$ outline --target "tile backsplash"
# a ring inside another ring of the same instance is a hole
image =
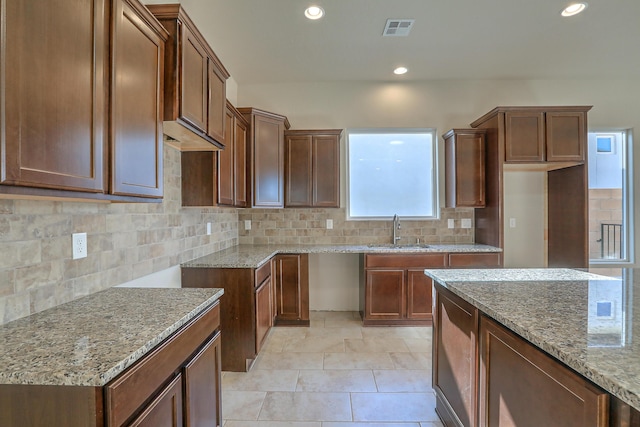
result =
[[[390,243],[392,232],[391,221],[346,221],[345,209],[246,209],[224,208],[182,208],[181,203],[181,171],[180,152],[166,145],[164,151],[164,198],[162,203],[111,203],[8,199],[0,199],[0,324],[11,321],[104,289],[178,265],[183,262],[238,244],[353,244]],[[460,229],[461,219],[473,219],[473,209],[441,209],[441,219],[433,221],[409,221],[401,218],[400,243],[416,243],[416,238],[425,243],[473,243],[473,229]],[[71,233],[87,232],[88,258],[71,260]],[[455,219],[456,229],[447,228],[447,219]],[[212,235],[206,235],[206,222],[212,222]],[[252,230],[244,230],[245,219],[252,222]],[[326,219],[333,220],[333,229],[326,229]]]
[[[237,210],[225,208],[181,208],[180,153],[172,148],[164,146],[164,199],[162,203],[108,203],[35,200],[0,200],[0,242],[2,253],[0,257],[0,323],[4,323],[69,301],[170,267],[205,254],[237,244]],[[71,260],[71,235],[75,232],[87,232],[88,258]],[[212,235],[206,235],[206,222],[212,222]]]
[[[244,244],[361,244],[392,243],[392,222],[390,217],[388,221],[347,221],[345,208],[313,208],[311,209],[248,209],[239,211],[239,243]],[[473,208],[442,208],[439,220],[417,221],[400,218],[401,228],[398,234],[401,238],[399,244],[414,244],[419,237],[420,242],[434,244],[446,244],[455,243],[459,244],[472,243],[474,238],[473,228],[464,229],[460,227],[462,219],[469,219],[473,222]],[[448,219],[454,219],[456,228],[448,229]],[[333,220],[333,229],[327,229],[326,223],[327,218]],[[244,224],[246,220],[251,220],[251,230],[246,230]]]

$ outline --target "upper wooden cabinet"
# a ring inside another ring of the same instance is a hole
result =
[[[112,46],[111,125],[112,129],[111,182],[111,193],[121,195],[135,195],[151,197],[163,197],[162,134],[163,76],[164,44],[168,34],[143,5],[134,0],[116,0],[113,4],[114,29]],[[131,76],[144,76],[133,83]]]
[[[36,0],[27,2],[3,2],[1,20],[4,34],[1,55],[6,68],[0,83],[3,96],[2,138],[4,142],[0,175],[0,192],[38,196],[88,198],[134,201],[138,197],[162,198],[162,145],[160,111],[162,104],[163,50],[168,34],[143,5],[136,0],[97,0],[82,2],[69,1],[51,2]]]
[[[210,151],[224,148],[224,120],[225,114],[226,84],[229,74],[184,10],[179,4],[160,4],[147,6],[169,32],[170,37],[166,47],[165,60],[165,80],[164,133],[175,139],[172,144],[183,151]]]
[[[468,207],[481,208],[485,206],[485,129],[453,129],[443,135],[445,141],[446,207]]]
[[[340,138],[342,130],[336,129],[334,130],[290,130],[285,132],[285,207],[340,207]]]
[[[585,162],[586,158],[587,132],[587,121],[586,116],[591,107],[587,106],[570,106],[566,107],[498,107],[471,124],[474,128],[479,127],[496,116],[498,116],[500,130],[504,139],[504,162],[511,163],[567,162],[576,164]]]
[[[263,207],[280,208],[284,207],[284,162],[285,156],[284,131],[290,128],[287,117],[254,108],[237,108],[249,124],[247,140],[249,148],[251,181],[250,191],[253,207]]]
[[[1,60],[4,67],[0,91],[3,95],[1,126],[3,143],[0,182],[4,184],[97,192],[106,192],[106,154],[108,135],[107,123],[109,48],[109,25],[106,12],[108,5],[104,0],[51,2],[41,1],[2,1],[2,20],[3,34]]]
[[[231,103],[227,101],[225,120],[225,149],[218,152],[218,204],[227,206],[244,207],[248,206],[247,189],[247,131],[248,125],[245,119],[235,108]]]

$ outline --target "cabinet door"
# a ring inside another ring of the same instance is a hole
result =
[[[436,409],[445,425],[462,425],[466,427],[476,426],[477,392],[477,371],[478,361],[477,338],[479,317],[477,309],[437,284],[436,288],[433,339],[433,384],[436,395]]]
[[[313,166],[312,170],[313,174],[311,182],[313,187],[313,206],[318,207],[340,207],[340,194],[339,190],[340,176],[339,154],[340,144],[339,136],[323,136],[319,135],[313,137],[313,152],[312,154]]]
[[[226,78],[220,74],[214,61],[209,58],[208,63],[208,94],[207,98],[208,102],[207,115],[207,134],[215,140],[221,142],[226,141],[225,137],[225,123],[226,101]]]
[[[587,144],[586,112],[546,112],[546,160],[550,162],[561,161],[572,161],[581,162],[585,161],[585,148]]]
[[[543,162],[545,159],[545,131],[544,113],[540,112],[505,112],[505,162]]]
[[[234,134],[235,126],[234,114],[230,109],[226,108],[225,117],[226,122],[224,136],[225,149],[218,151],[218,204],[232,206],[234,203],[234,166],[235,144]]]
[[[179,427],[184,426],[183,413],[182,384],[182,377],[179,375],[165,387],[158,396],[151,401],[140,415],[137,417],[128,425],[132,427]]]
[[[184,367],[185,413],[185,427],[210,427],[222,425],[221,401],[221,354],[220,350],[221,332],[218,332],[214,337],[210,339]]]
[[[485,137],[483,131],[475,130],[463,131],[455,130],[445,135],[446,194],[446,207],[471,207],[480,208],[485,206]]]
[[[1,21],[4,29],[1,58],[4,67],[0,90],[3,104],[0,109],[4,115],[0,118],[3,146],[0,175],[0,183],[32,187],[56,188],[104,193],[106,185],[104,177],[107,140],[107,90],[109,31],[107,24],[108,13],[104,0],[56,2],[44,0],[27,1],[3,1]]]
[[[192,125],[203,133],[206,133],[208,116],[207,108],[208,102],[208,88],[207,84],[208,72],[208,58],[205,50],[199,41],[185,25],[182,25],[182,65],[181,74],[182,96],[180,100],[180,110],[181,118]]]
[[[312,207],[314,197],[312,185],[313,175],[314,177],[313,167],[316,160],[312,158],[313,152],[312,145],[315,146],[311,135],[286,136],[286,156],[285,160],[286,168],[286,177],[285,206],[290,207]]]
[[[284,207],[284,126],[280,120],[254,115],[253,126],[253,207]]]
[[[309,299],[308,266],[308,254],[303,254],[299,255],[276,255],[276,273],[277,323],[295,322],[304,324],[309,322]]]
[[[405,271],[401,269],[388,270],[366,270],[365,301],[365,319],[390,320],[401,319],[405,317],[406,310],[405,281]]]
[[[599,388],[507,330],[483,316],[480,325],[480,342],[481,362],[479,392],[480,397],[479,426],[498,426],[502,427],[523,426],[602,427],[608,426],[608,394]]]
[[[406,318],[413,319],[432,320],[432,279],[424,274],[424,269],[409,269],[407,272],[407,305]]]
[[[247,165],[247,125],[242,118],[238,116],[234,122],[235,127],[234,136],[235,141],[234,148],[234,205],[237,207],[247,207],[249,203],[247,188],[247,183],[249,171]]]
[[[272,313],[272,292],[271,277],[269,277],[263,281],[256,291],[255,299],[256,313],[256,353],[259,353],[265,338],[267,335],[272,325],[273,320]]]
[[[163,193],[162,140],[162,101],[163,79],[164,40],[142,19],[140,7],[133,7],[134,3],[127,0],[114,1],[114,30],[112,48],[112,121],[111,194],[162,197]]]

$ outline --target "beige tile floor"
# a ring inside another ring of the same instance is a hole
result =
[[[442,427],[435,412],[435,398],[431,385],[431,327],[363,327],[357,312],[312,312],[310,328],[286,327],[273,327],[251,371],[247,373],[223,372],[223,415],[225,427],[427,427]]]

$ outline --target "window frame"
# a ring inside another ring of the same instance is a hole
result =
[[[634,168],[633,161],[634,157],[633,150],[633,136],[632,129],[596,129],[588,131],[588,134],[606,134],[622,133],[622,141],[615,142],[615,150],[622,150],[622,157],[623,169],[627,172],[623,174],[622,195],[623,207],[622,205],[623,243],[622,251],[625,257],[619,259],[593,258],[589,258],[589,265],[596,267],[629,267],[635,263],[635,235],[634,230],[635,226],[634,219]],[[600,152],[601,155],[607,155],[611,153]],[[587,168],[589,162],[587,156]],[[590,188],[587,183],[588,191]]]
[[[400,216],[404,220],[409,220],[428,221],[440,219],[439,174],[439,141],[436,127],[426,127],[424,128],[350,128],[346,129],[346,157],[345,161],[346,169],[346,207],[345,211],[347,221],[388,221],[393,217],[387,216],[351,216],[351,174],[350,165],[351,161],[350,144],[350,134],[377,134],[375,135],[397,133],[401,134],[422,133],[426,133],[431,134],[432,140],[432,156],[433,160],[432,175],[432,186],[431,199],[434,216]]]

